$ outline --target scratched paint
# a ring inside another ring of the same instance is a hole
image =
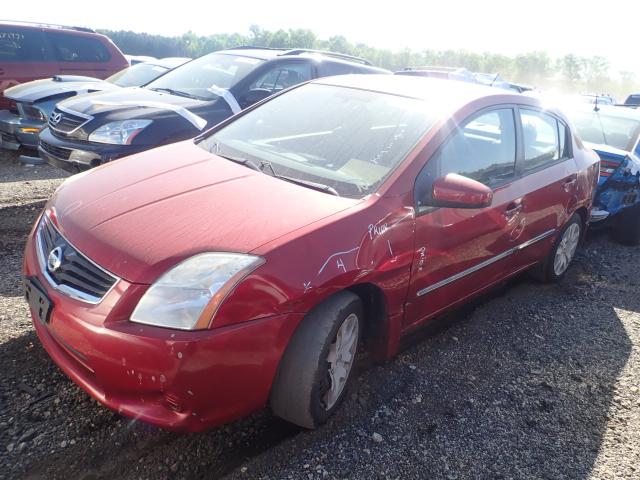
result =
[[[356,252],[361,248],[357,246],[348,250],[337,252],[330,255],[319,270],[317,274],[319,276],[325,269],[329,263],[333,258],[352,253]],[[344,263],[341,264],[344,266]],[[345,270],[346,272],[346,267]]]
[[[368,229],[369,236],[372,241],[374,238],[383,234],[387,231],[389,227],[386,222],[382,224],[378,225],[379,224],[369,224]]]
[[[421,271],[423,270],[426,259],[426,248],[427,247],[423,246],[417,250],[419,256],[418,263],[418,270]]]

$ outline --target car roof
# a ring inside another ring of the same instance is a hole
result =
[[[69,26],[53,24],[8,20],[10,21],[0,20],[0,25],[5,26],[9,26],[25,28],[41,29],[58,30],[62,30],[95,34],[99,35],[96,31],[90,28],[85,27]]]
[[[233,55],[253,58],[263,60],[268,60],[277,57],[284,51],[279,49],[272,49],[264,48],[266,49],[256,48],[236,48],[230,49],[217,51],[212,53],[229,55]]]
[[[313,81],[313,83],[340,86],[350,88],[372,91],[427,101],[434,104],[446,104],[449,110],[455,110],[477,99],[491,96],[500,97],[503,103],[538,103],[531,97],[526,97],[519,94],[482,85],[445,79],[405,75],[395,75],[357,74],[321,78]]]
[[[254,58],[266,61],[281,58],[284,60],[292,58],[311,58],[318,61],[347,64],[360,66],[363,70],[376,71],[383,73],[389,73],[384,69],[375,66],[365,59],[355,56],[328,51],[309,49],[293,49],[281,48],[259,47],[241,46],[213,52],[229,55],[236,55]]]

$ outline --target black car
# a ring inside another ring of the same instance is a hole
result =
[[[292,50],[241,47],[212,53],[189,62],[156,79],[143,88],[129,88],[78,96],[59,103],[49,117],[48,128],[40,133],[39,155],[53,165],[74,172],[90,168],[109,161],[158,146],[191,138],[249,106],[279,91],[314,78],[344,74],[391,73],[375,67],[365,60],[341,54],[300,49]]]

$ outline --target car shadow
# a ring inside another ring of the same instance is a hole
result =
[[[9,297],[19,296],[23,295],[22,286],[22,266],[24,246],[28,233],[44,205],[45,201],[35,201],[28,204],[7,206],[0,208],[0,255],[1,259],[0,264],[0,296]]]
[[[0,148],[0,184],[10,182],[60,179],[68,177],[70,173],[58,168],[46,164],[34,165],[23,165],[19,160],[19,156],[22,154],[29,156],[37,156],[37,152],[25,151],[16,152],[10,151],[2,151]]]
[[[359,372],[351,392],[336,417],[319,430],[307,432],[274,418],[265,411],[228,426],[197,434],[174,434],[123,418],[94,403],[50,362],[32,331],[1,345],[0,420],[16,419],[0,436],[0,445],[12,441],[15,422],[18,436],[30,427],[45,431],[46,448],[27,444],[23,467],[15,467],[15,456],[1,460],[26,478],[56,478],[105,479],[159,476],[194,478],[288,477],[293,472],[306,477],[303,464],[322,455],[337,478],[378,478],[381,474],[411,478],[587,478],[600,449],[618,377],[629,357],[633,346],[621,317],[625,312],[640,312],[640,301],[634,281],[622,286],[615,273],[598,264],[598,248],[617,248],[602,238],[595,238],[578,257],[567,278],[560,285],[542,285],[520,277],[470,305],[457,310],[412,336],[402,353],[384,365],[373,365],[365,358],[358,366]],[[19,386],[25,382],[33,389],[34,399]],[[382,443],[371,441],[374,432],[382,434]],[[54,413],[48,419],[41,417],[46,409]]]

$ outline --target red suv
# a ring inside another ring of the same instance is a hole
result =
[[[16,22],[0,22],[0,109],[10,108],[10,103],[2,94],[4,90],[17,84],[61,74],[89,76],[103,79],[121,70],[129,65],[121,51],[105,36],[86,28],[57,26]]]
[[[584,147],[561,112],[544,109],[536,99],[481,86],[435,79],[382,75],[351,75],[322,79],[294,87],[240,113],[197,138],[141,153],[67,180],[49,202],[30,236],[24,257],[26,292],[39,338],[51,357],[74,381],[103,404],[126,415],[171,429],[199,430],[236,419],[269,404],[276,415],[311,429],[328,419],[343,399],[357,352],[364,347],[383,359],[397,352],[399,340],[447,309],[530,267],[542,280],[553,281],[564,276],[584,231],[598,175],[598,156]]]

